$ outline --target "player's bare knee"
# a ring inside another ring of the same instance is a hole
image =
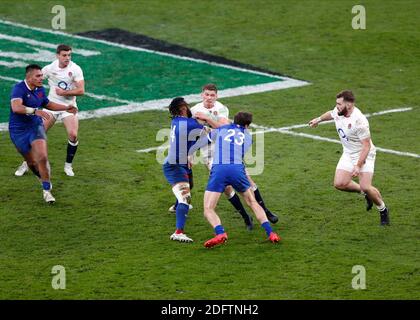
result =
[[[231,186],[227,186],[224,191],[224,193],[227,197],[228,199],[232,198],[235,194],[235,193],[232,187]]]
[[[360,188],[362,192],[367,193],[372,189],[372,186],[369,184],[360,184]]]
[[[349,183],[347,183],[343,181],[334,181],[334,187],[339,190],[343,190],[346,189],[346,188],[348,184]]]
[[[46,164],[48,161],[48,157],[46,153],[41,153],[43,154],[38,155],[36,163],[37,162],[39,164]]]
[[[77,142],[77,132],[75,131],[71,131],[68,135],[68,139],[72,142],[74,143]]]
[[[210,212],[214,210],[214,206],[213,205],[208,203],[204,203],[203,208],[205,213],[208,212]]]
[[[203,212],[203,213],[206,218],[210,216],[211,215],[211,211],[208,207],[204,207]]]
[[[258,204],[255,198],[256,197],[254,197],[247,193],[243,194],[243,196],[244,199],[246,204],[251,208],[252,208],[257,204]]]

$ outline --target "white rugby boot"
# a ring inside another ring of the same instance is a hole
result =
[[[73,171],[72,164],[70,163],[65,162],[64,168],[64,172],[65,172],[67,176],[73,176],[75,175]]]
[[[22,163],[15,172],[15,176],[22,176],[27,172],[28,172],[29,169],[26,161],[23,161]]]
[[[188,242],[186,243],[193,242],[193,240],[183,233],[178,233],[180,234],[174,233],[170,236],[171,241],[172,240],[182,242]]]
[[[45,201],[46,202],[50,204],[52,204],[56,201],[52,194],[50,190],[43,190],[43,197]]]

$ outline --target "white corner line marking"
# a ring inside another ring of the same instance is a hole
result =
[[[294,79],[282,76],[275,75],[268,73],[237,67],[205,60],[192,58],[158,51],[137,47],[126,45],[121,44],[109,41],[92,38],[83,36],[70,34],[68,33],[30,26],[6,20],[0,19],[0,23],[16,27],[33,30],[40,32],[48,33],[56,35],[59,35],[92,42],[100,43],[116,47],[118,47],[135,51],[139,51],[151,53],[163,56],[166,56],[182,60],[192,61],[211,65],[218,66],[225,68],[269,77],[277,79],[286,80],[294,80]],[[310,84],[305,81],[300,81],[306,84]]]

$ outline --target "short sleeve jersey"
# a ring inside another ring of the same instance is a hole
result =
[[[219,121],[221,119],[219,118],[224,118],[228,119],[229,115],[229,111],[227,107],[221,103],[217,101],[216,101],[213,107],[209,109],[205,107],[204,108],[203,102],[197,104],[191,108],[191,112],[194,118],[195,113],[200,112],[204,113],[205,114],[215,121]]]
[[[187,164],[188,153],[191,147],[196,143],[197,139],[202,133],[203,125],[199,124],[196,119],[178,116],[173,119],[171,123],[170,143],[168,156],[166,160],[169,164]]]
[[[245,154],[252,145],[252,137],[247,129],[239,125],[231,123],[233,124],[224,125],[210,132],[209,139],[215,142],[215,153],[213,163],[213,165],[224,164],[238,164],[243,165],[243,158]]]
[[[354,107],[352,114],[348,117],[338,115],[338,111],[336,107],[332,110],[331,115],[335,122],[336,128],[342,144],[343,146],[343,152],[353,155],[357,154],[361,152],[363,146],[361,141],[365,139],[370,137],[369,123],[367,119],[357,107]],[[371,148],[375,148],[374,147],[371,141]]]
[[[21,99],[24,106],[33,108],[38,109],[46,106],[49,102],[44,87],[37,87],[33,90],[30,89],[25,80],[16,84],[12,89],[10,99],[12,101],[16,99]],[[20,129],[24,129],[28,127],[42,124],[42,118],[36,115],[30,114],[22,114],[14,113],[10,105],[9,130]]]
[[[67,105],[71,104],[77,106],[76,101],[76,96],[60,96],[56,94],[56,88],[58,87],[64,90],[71,90],[76,88],[75,83],[84,79],[83,73],[81,68],[75,63],[71,61],[68,66],[64,68],[60,68],[58,60],[54,60],[51,64],[45,66],[42,70],[44,78],[48,79],[48,83],[50,87],[48,98],[52,101],[56,103]]]

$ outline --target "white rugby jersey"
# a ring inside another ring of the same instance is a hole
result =
[[[229,111],[228,108],[221,103],[217,101],[216,101],[213,107],[209,109],[208,110],[205,106],[204,108],[203,102],[197,104],[191,108],[191,112],[194,118],[196,112],[201,112],[209,116],[212,120],[217,121],[221,120],[220,119],[220,118],[224,118],[228,119],[229,115]]]
[[[348,117],[338,115],[338,110],[336,107],[332,110],[331,115],[335,122],[336,128],[342,144],[343,146],[343,152],[347,153],[354,156],[359,155],[362,149],[363,144],[362,144],[361,140],[365,139],[370,137],[369,123],[367,119],[357,107],[354,107],[352,114]],[[376,152],[375,147],[371,140],[371,147],[370,152]]]
[[[55,60],[50,64],[46,66],[42,69],[43,74],[45,79],[48,79],[48,84],[50,87],[49,92],[48,99],[56,103],[67,105],[71,104],[77,106],[76,101],[76,96],[61,96],[57,95],[55,89],[58,87],[65,90],[71,90],[76,88],[75,82],[79,81],[84,80],[82,69],[74,62],[70,61],[69,65],[65,68],[60,68],[58,60]]]

